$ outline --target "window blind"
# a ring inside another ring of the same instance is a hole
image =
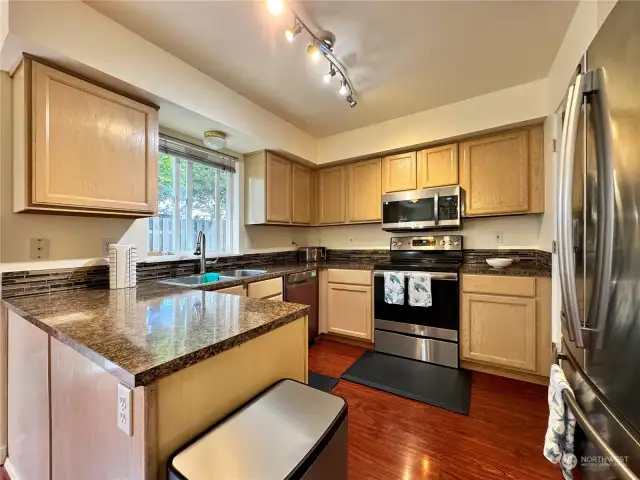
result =
[[[172,137],[164,134],[160,134],[159,139],[159,151],[166,154],[182,159],[201,163],[234,173],[236,172],[236,165],[237,158],[217,151]]]

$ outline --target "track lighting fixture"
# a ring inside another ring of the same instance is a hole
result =
[[[347,74],[345,68],[334,55],[335,36],[330,32],[321,30],[315,33],[311,31],[301,18],[296,13],[290,5],[287,5],[292,12],[294,17],[294,24],[292,28],[286,30],[284,34],[287,41],[292,42],[304,30],[311,38],[311,42],[307,47],[307,53],[314,62],[318,61],[322,56],[329,62],[329,72],[322,76],[324,83],[329,84],[335,75],[340,75],[341,79],[341,85],[339,91],[340,95],[345,97],[351,108],[357,105],[355,98],[355,90],[352,83]],[[280,15],[284,8],[286,0],[267,0],[267,6],[269,11],[274,15]]]
[[[287,29],[285,32],[285,37],[289,42],[293,42],[293,41],[297,35],[301,32],[302,28],[300,24],[296,18],[296,21],[292,29]]]
[[[348,96],[347,95],[349,92],[348,86],[345,78],[343,77],[339,91],[340,95],[344,96]]]
[[[329,84],[332,78],[336,75],[336,71],[334,66],[331,62],[330,64],[330,68],[328,73],[324,75],[323,74],[323,79],[324,83]]]

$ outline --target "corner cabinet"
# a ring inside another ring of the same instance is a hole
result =
[[[282,157],[274,153],[265,150],[244,155],[245,216],[245,225],[262,225],[266,224],[281,225],[310,225],[313,220],[313,214],[315,210],[314,202],[315,176],[312,170]]]
[[[157,164],[158,136],[158,114],[156,108],[128,98],[26,57],[13,74],[13,139],[14,212],[40,212],[141,217],[154,215],[157,209],[158,189]]]
[[[542,125],[528,128],[509,131],[465,141],[460,144],[460,185],[465,191],[465,206],[466,216],[502,215],[507,214],[539,213],[544,211],[544,170],[542,149],[543,136]]]
[[[389,193],[410,190],[415,190],[417,187],[417,175],[416,152],[409,152],[401,154],[385,157],[382,161],[382,193]]]

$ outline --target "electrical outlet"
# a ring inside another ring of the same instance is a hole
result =
[[[50,240],[46,238],[30,238],[30,259],[37,260],[43,260],[49,258]]]
[[[354,238],[353,236],[349,236],[348,238],[348,242],[350,246],[353,246],[354,242]]]
[[[503,244],[503,232],[501,231],[496,231],[495,234],[495,239],[497,244]]]
[[[117,240],[110,238],[103,238],[102,241],[102,256],[106,258],[109,254],[109,245],[117,243]]]
[[[130,436],[132,436],[132,390],[128,387],[120,383],[118,384],[117,399],[117,427]]]

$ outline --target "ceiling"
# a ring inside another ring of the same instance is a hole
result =
[[[357,91],[358,105],[352,110],[338,92],[339,80],[325,86],[320,77],[328,70],[326,61],[311,62],[305,53],[309,37],[302,34],[290,45],[282,33],[294,22],[289,12],[275,18],[268,13],[264,2],[228,1],[126,1],[88,2],[90,6],[261,106],[316,137],[323,137],[418,112],[546,77],[577,6],[577,1],[309,1],[295,4],[296,9],[307,24],[333,32],[336,37],[335,54],[346,67]]]

